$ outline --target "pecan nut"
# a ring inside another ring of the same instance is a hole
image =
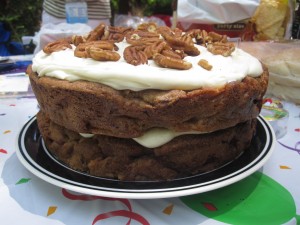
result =
[[[196,44],[200,45],[205,46],[209,43],[212,43],[212,36],[211,38],[205,30],[195,29],[193,29],[189,31],[185,34],[195,39]]]
[[[212,38],[212,42],[219,42],[226,43],[228,41],[227,36],[228,35],[222,35],[214,32],[210,32],[209,31],[208,36]]]
[[[76,46],[77,46],[81,43],[87,42],[86,41],[86,40],[84,36],[77,35],[73,35],[72,38],[72,43]]]
[[[89,57],[95,60],[100,61],[118,61],[120,59],[120,55],[116,52],[114,52],[110,50],[105,50],[95,46],[89,46],[91,47],[87,47],[86,49],[88,57]]]
[[[104,33],[106,25],[103,23],[99,25],[96,28],[90,32],[86,38],[86,40],[87,42],[92,41],[100,40],[102,37]]]
[[[205,69],[210,71],[212,69],[212,65],[210,65],[208,61],[204,59],[200,59],[202,60],[199,60],[198,65]]]
[[[126,61],[128,63],[136,66],[142,64],[146,64],[148,63],[148,59],[146,53],[142,50],[144,50],[144,46],[129,46],[127,47],[126,47],[123,53],[124,58]]]
[[[160,34],[164,37],[166,35],[173,35],[174,37],[174,33],[173,31],[170,27],[164,26],[160,26],[159,28],[158,26],[156,31],[159,35]]]
[[[125,38],[126,38],[127,43],[131,44],[132,45],[137,45],[152,44],[160,40],[159,38],[159,34],[151,32],[144,31],[138,30],[135,31],[127,33]]]
[[[124,38],[126,34],[132,30],[132,28],[128,27],[109,26],[108,26],[105,30],[103,35],[102,40],[109,40],[115,42],[119,42],[123,41]]]
[[[138,25],[137,29],[142,31],[155,32],[156,32],[157,27],[156,23],[150,22],[148,23],[143,23],[139,25]]]
[[[161,54],[158,53],[153,56],[153,58],[154,62],[160,66],[165,68],[169,68],[181,70],[187,70],[191,68],[192,66],[193,65],[189,62],[185,61],[181,59],[172,58],[167,56],[165,56]]]
[[[182,50],[187,54],[192,56],[196,56],[200,54],[200,52],[198,48],[194,46],[194,44],[188,36],[185,37],[187,38],[176,38],[175,36],[168,34],[163,34],[164,37],[168,44],[175,50]]]
[[[152,58],[154,54],[159,53],[163,52],[162,51],[165,47],[167,43],[163,41],[158,41],[152,44],[148,45],[147,44],[144,50],[145,54],[146,54],[148,59],[151,59]]]
[[[74,55],[77,57],[83,58],[87,58],[89,57],[87,52],[87,48],[92,46],[103,49],[104,50],[108,50],[112,51],[114,48],[114,44],[107,41],[103,41],[99,40],[97,41],[93,41],[89,42],[81,43],[75,48]]]
[[[235,46],[234,43],[229,42],[225,43],[219,42],[215,42],[208,45],[207,46],[207,50],[213,54],[216,55],[221,55],[225,57],[230,56],[233,51],[235,50]]]
[[[162,55],[167,56],[171,58],[183,59],[185,56],[184,52],[179,50],[175,51],[171,49],[164,49],[161,53]]]
[[[171,43],[171,46],[175,51],[179,50],[177,51],[182,51],[188,55],[193,56],[198,56],[200,54],[200,50],[192,44],[190,45],[191,44],[177,45],[172,45]]]
[[[52,54],[50,53],[55,52],[67,49],[67,48],[72,49],[72,47],[70,43],[66,40],[62,39],[63,40],[60,40],[48,43],[45,47],[44,45],[43,51],[47,54]]]

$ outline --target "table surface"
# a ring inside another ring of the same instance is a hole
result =
[[[287,134],[276,141],[274,152],[266,163],[258,170],[243,180],[222,188],[208,192],[182,197],[155,199],[128,199],[106,198],[78,193],[53,185],[37,177],[27,170],[19,161],[16,154],[19,133],[24,124],[38,112],[38,105],[31,91],[25,92],[12,91],[7,94],[0,95],[0,195],[1,202],[0,207],[1,224],[9,225],[22,223],[31,225],[38,224],[125,224],[129,225],[142,224],[167,224],[178,225],[187,224],[191,225],[202,224],[300,224],[300,181],[299,177],[300,171],[300,107],[290,102],[283,102],[283,108],[289,112],[287,127]],[[2,82],[8,82],[0,75],[0,94]]]

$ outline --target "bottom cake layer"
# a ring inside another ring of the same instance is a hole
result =
[[[193,134],[178,136],[166,144],[156,148],[146,148],[131,139],[120,138],[108,136],[98,135],[88,138],[84,138],[79,134],[65,128],[51,121],[47,115],[40,111],[37,116],[37,120],[39,128],[48,150],[60,161],[72,169],[90,174],[96,176],[115,179],[131,181],[157,181],[170,180],[174,179],[211,171],[224,165],[235,159],[250,146],[251,141],[256,129],[256,119],[245,122],[234,127],[206,134]]]

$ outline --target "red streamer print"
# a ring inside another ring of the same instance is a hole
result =
[[[97,222],[101,220],[103,220],[111,217],[120,216],[126,217],[130,219],[126,224],[126,225],[130,225],[131,219],[133,219],[139,222],[144,225],[150,225],[150,224],[145,218],[138,214],[131,211],[121,210],[116,210],[118,211],[114,211],[101,214],[97,216],[94,220],[92,224],[93,225]]]
[[[98,196],[86,195],[75,195],[71,193],[69,193],[66,189],[62,189],[62,192],[65,197],[70,199],[73,200],[79,200],[88,201],[100,199],[110,201],[117,201],[122,202],[131,212],[132,210],[131,205],[129,201],[130,200],[125,199],[111,198]]]
[[[0,149],[0,153],[8,154],[6,153],[8,152],[4,149]]]
[[[133,219],[139,222],[143,225],[150,225],[150,224],[145,218],[138,214],[133,212],[132,209],[131,205],[128,199],[111,198],[107,197],[96,196],[88,195],[76,195],[69,192],[65,189],[62,189],[62,194],[67,198],[71,200],[76,200],[89,201],[96,200],[101,199],[99,200],[114,201],[118,201],[124,204],[128,209],[129,210],[120,210],[108,212],[101,214],[98,215],[94,220],[92,224],[93,225],[99,221],[102,220],[117,216],[121,216],[126,217],[129,219],[126,225],[130,225],[132,219]]]
[[[217,211],[217,209],[214,204],[205,202],[203,203],[202,203],[205,208],[210,211]]]

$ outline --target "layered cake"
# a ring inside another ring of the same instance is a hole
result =
[[[184,33],[178,29],[171,30],[167,27],[157,27],[154,23],[141,24],[137,29],[100,25],[88,34],[83,36],[75,36],[50,43],[34,57],[32,65],[27,70],[33,90],[40,106],[40,111],[37,116],[38,125],[47,149],[60,161],[72,169],[96,176],[126,181],[155,181],[170,180],[211,171],[235,160],[248,149],[256,129],[256,119],[260,112],[268,81],[268,71],[258,60],[229,42],[226,36],[206,32],[202,30],[193,30]]]

